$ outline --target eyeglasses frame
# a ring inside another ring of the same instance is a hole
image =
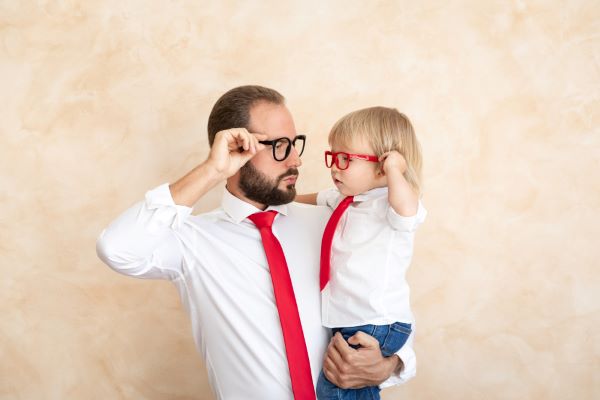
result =
[[[303,135],[297,135],[293,140],[286,137],[282,137],[271,140],[267,140],[259,141],[260,144],[267,145],[272,145],[272,150],[273,158],[277,161],[281,162],[287,159],[291,152],[293,146],[295,149],[295,144],[298,139],[300,139],[304,142],[301,150],[298,155],[299,157],[303,154],[306,144],[306,135],[302,134]],[[282,140],[288,142],[288,145],[285,156],[280,160],[276,157],[276,143]]]
[[[347,156],[348,160],[352,159],[356,159],[361,160],[372,162],[379,162],[379,158],[375,155],[357,154],[348,153],[344,152],[333,152],[328,150],[324,152],[325,158],[325,164],[329,169],[335,164],[338,169],[342,170],[346,170],[349,166],[349,161],[345,168],[341,168],[339,164],[338,158],[338,154],[342,154]],[[332,159],[331,165],[328,165],[327,159],[328,155],[331,155]]]

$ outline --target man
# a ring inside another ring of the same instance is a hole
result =
[[[339,335],[331,339],[320,318],[319,269],[320,239],[329,214],[326,208],[306,206],[292,203],[305,140],[304,135],[297,135],[292,117],[279,92],[259,86],[244,86],[230,90],[217,101],[209,117],[208,132],[211,150],[207,159],[175,183],[162,185],[148,192],[144,200],[127,210],[102,232],[97,243],[98,256],[116,271],[133,277],[169,279],[175,284],[191,320],[195,342],[204,359],[213,391],[218,399],[314,399],[314,384],[322,366],[328,379],[343,388],[380,384],[393,375],[384,385],[406,380],[414,376],[415,362],[410,342],[398,355],[383,359],[377,340],[365,334],[356,335],[350,342],[359,349],[352,348]],[[221,208],[207,214],[191,216],[192,206],[212,188],[225,180],[226,184]],[[265,226],[259,218],[271,218]]]

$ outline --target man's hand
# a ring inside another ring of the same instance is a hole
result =
[[[346,389],[350,388],[355,389],[370,386],[376,386],[388,379],[395,370],[402,367],[402,361],[395,355],[386,358],[382,356],[379,346],[379,342],[371,336],[363,332],[358,332],[353,336],[349,338],[348,342],[353,345],[361,345],[358,349],[351,348],[339,332],[331,339],[322,368],[327,379],[339,387]]]
[[[169,186],[175,204],[191,207],[214,186],[233,175],[259,151],[265,147],[257,141],[264,140],[268,137],[262,134],[252,134],[243,128],[236,128],[222,131],[217,133],[207,160],[196,167],[174,183]]]
[[[235,128],[218,132],[215,137],[207,162],[224,180],[233,175],[259,151],[266,147],[258,142],[261,140],[266,140],[267,136],[263,134],[250,133],[244,128]]]

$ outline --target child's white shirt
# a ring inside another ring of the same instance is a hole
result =
[[[322,292],[322,324],[328,328],[356,326],[368,324],[385,325],[395,322],[414,323],[414,318],[410,307],[409,294],[410,290],[405,277],[412,258],[415,232],[417,228],[425,219],[427,212],[420,201],[415,216],[405,217],[397,214],[388,202],[388,187],[374,189],[354,197],[354,202],[343,214],[336,229],[332,243],[330,281]],[[317,203],[335,209],[344,197],[336,188],[318,192]]]

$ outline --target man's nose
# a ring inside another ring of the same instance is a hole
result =
[[[290,153],[290,154],[286,160],[287,163],[286,163],[288,167],[298,167],[302,165],[302,161],[295,147],[296,146],[292,146]]]

